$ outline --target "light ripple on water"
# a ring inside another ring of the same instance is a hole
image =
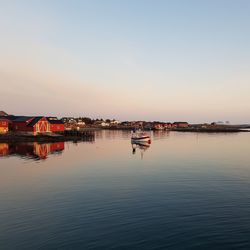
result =
[[[0,175],[2,179],[0,183],[0,218],[1,222],[0,233],[0,249],[191,249],[250,249],[250,176],[249,135],[245,133],[236,137],[232,135],[199,135],[198,142],[195,134],[158,134],[142,160],[135,155],[131,156],[129,134],[118,132],[113,133],[106,131],[100,133],[95,143],[82,143],[73,146],[69,143],[62,154],[57,157],[50,156],[45,160],[39,161],[39,167],[35,164],[33,158],[16,160],[15,156],[1,159]],[[185,151],[179,151],[186,144]],[[101,145],[101,150],[97,149]]]

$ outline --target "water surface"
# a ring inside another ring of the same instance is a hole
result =
[[[207,134],[168,132],[152,133],[152,143],[149,147],[144,145],[130,145],[130,131],[97,131],[94,142],[39,144],[34,143],[24,144],[0,144],[0,249],[170,249],[250,249],[250,133],[223,134]]]

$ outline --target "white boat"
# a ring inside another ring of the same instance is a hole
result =
[[[133,132],[131,138],[132,143],[133,141],[136,142],[149,142],[149,143],[151,142],[151,138],[147,133],[143,132]]]

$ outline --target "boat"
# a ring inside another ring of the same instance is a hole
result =
[[[150,135],[147,134],[147,133],[139,131],[137,132],[133,131],[132,133],[131,140],[133,142],[146,142],[150,143],[151,141],[151,139]]]

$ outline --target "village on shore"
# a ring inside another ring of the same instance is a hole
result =
[[[71,136],[78,135],[88,135],[87,131],[98,129],[113,129],[130,130],[134,129],[153,130],[169,130],[187,132],[189,131],[194,132],[240,132],[242,127],[229,125],[229,123],[218,123],[214,122],[210,124],[205,123],[203,124],[190,124],[184,121],[178,122],[165,122],[155,121],[151,122],[143,121],[123,121],[121,122],[114,119],[93,119],[86,117],[81,117],[77,118],[71,117],[64,117],[60,119],[56,117],[36,116],[30,116],[10,115],[3,111],[0,111],[0,135],[12,135],[16,136],[20,135],[39,136],[44,135],[48,136],[65,135]]]

